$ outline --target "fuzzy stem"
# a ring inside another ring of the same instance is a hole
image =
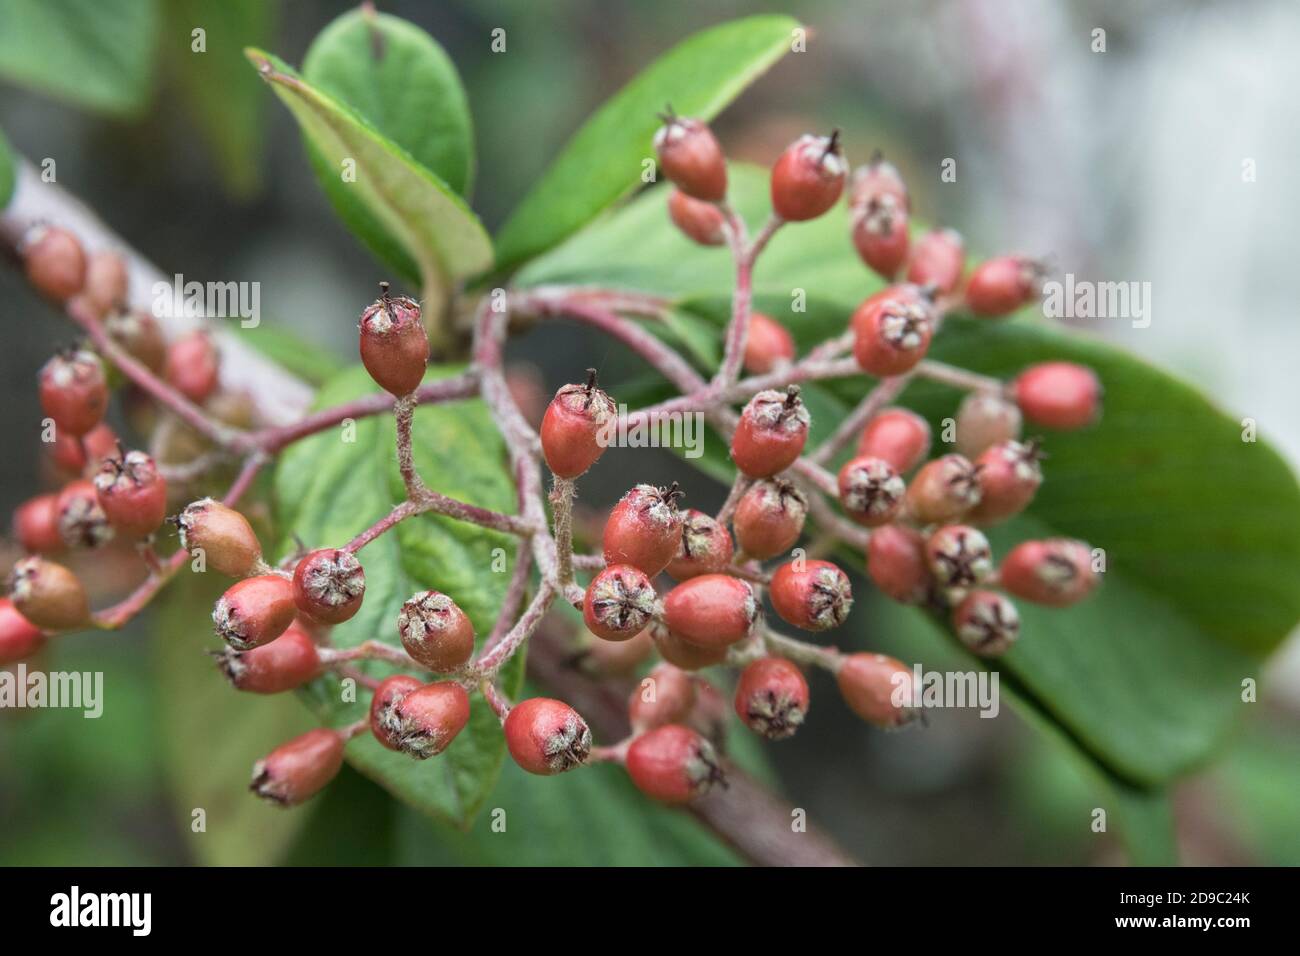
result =
[[[1002,393],[1006,388],[1005,384],[999,379],[983,375],[933,360],[925,359],[916,366],[914,372],[917,377],[928,379],[963,390]]]
[[[399,467],[408,499],[412,501],[419,501],[427,490],[416,469],[412,444],[412,433],[414,414],[418,398],[417,391],[397,399],[393,405],[396,434],[396,447]]]
[[[553,519],[553,531],[557,552],[557,582],[563,587],[573,583],[574,577],[572,543],[573,504],[575,495],[576,485],[575,480],[556,476],[553,480],[553,485],[550,497]]]
[[[903,390],[911,379],[910,373],[881,380],[862,400],[854,410],[842,420],[834,432],[808,459],[814,463],[824,465],[831,461],[841,450],[854,442],[870,419]]]

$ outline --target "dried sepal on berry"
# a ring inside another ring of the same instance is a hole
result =
[[[38,628],[50,631],[70,630],[84,624],[90,617],[89,603],[85,590],[78,577],[66,567],[43,558],[34,556],[19,560],[11,570],[8,580],[9,594],[14,606],[21,615]]]
[[[909,246],[908,214],[891,195],[872,196],[854,215],[852,221],[852,240],[860,257],[866,265],[886,280],[892,279],[907,259]]]
[[[784,658],[766,657],[752,662],[743,670],[738,681],[734,699],[734,708],[741,720],[753,731],[770,740],[784,739],[792,736],[803,723],[809,708],[810,696],[807,681],[797,666]]]
[[[657,596],[653,586],[645,572],[630,565],[612,565],[599,572],[586,589],[583,610],[584,622],[589,630],[598,637],[612,641],[629,640],[649,624],[655,609]]]
[[[467,693],[460,684],[448,681],[425,685],[402,696],[391,709],[392,721],[392,738],[398,750],[416,759],[427,759],[443,752],[463,729],[469,720],[470,704]]]
[[[281,745],[254,765],[250,791],[276,805],[286,807],[301,804],[324,788],[341,771],[346,740],[338,731],[319,727]]]
[[[1027,442],[1005,441],[987,449],[975,460],[981,492],[980,502],[967,514],[970,521],[986,525],[1003,521],[1023,511],[1033,499],[1043,479],[1039,461],[1044,457],[1037,440]]]
[[[397,706],[406,695],[417,690],[423,685],[420,680],[408,674],[397,674],[384,679],[374,691],[369,712],[370,728],[373,735],[380,744],[386,748],[395,751],[399,750],[398,740],[402,727],[396,711]]]
[[[420,304],[407,297],[390,295],[388,282],[380,282],[381,296],[363,311],[359,323],[359,350],[362,363],[376,383],[394,396],[401,397],[413,392],[419,385],[426,371],[429,349],[427,334],[423,325]]]
[[[108,385],[103,363],[95,353],[84,349],[68,349],[56,354],[42,368],[38,376],[39,398],[43,411],[54,423],[56,429],[73,437],[85,435],[101,422],[108,405]]]
[[[617,414],[617,407],[609,395],[597,387],[596,369],[589,369],[586,384],[568,384],[559,389],[545,411],[540,430],[542,449],[548,466],[557,477],[570,479],[578,477],[587,471],[603,453],[607,442],[604,433]]]
[[[768,594],[779,616],[788,623],[803,630],[821,631],[841,625],[846,620],[853,603],[851,585],[845,572],[832,562],[821,560],[802,560],[785,563],[773,575]]]
[[[696,509],[686,511],[683,519],[682,532],[677,552],[666,568],[667,573],[676,580],[680,581],[703,574],[723,571],[731,562],[734,549],[731,537],[726,528],[709,515]]]
[[[1018,639],[1020,628],[1020,617],[1015,605],[1003,595],[990,591],[973,591],[952,611],[952,622],[955,633],[962,643],[973,652],[982,656],[1000,656]]]
[[[932,533],[926,543],[927,563],[936,582],[942,588],[970,588],[987,580],[993,572],[993,556],[988,540],[978,529],[965,525],[949,525],[938,529]]]
[[[293,597],[298,610],[316,622],[324,624],[339,624],[351,619],[361,607],[365,591],[365,573],[355,554],[345,549],[325,548],[310,552],[297,563],[292,580]]]
[[[664,124],[655,134],[653,142],[663,172],[685,195],[696,200],[715,202],[725,199],[727,188],[727,173],[725,159],[721,147],[707,124],[699,120],[676,116],[669,107],[667,112],[661,116]]]
[[[925,357],[933,335],[934,321],[932,309],[926,302],[888,299],[882,302],[864,303],[854,315],[851,322],[855,334],[854,356],[860,368],[869,374],[879,377],[899,375],[909,371]]]
[[[403,646],[413,659],[436,673],[447,673],[461,668],[474,653],[474,628],[467,615],[448,595],[432,590],[426,590],[415,595],[404,602],[397,621],[398,633]]]
[[[511,708],[504,722],[503,729],[508,749],[515,762],[527,772],[540,775],[554,775],[568,771],[586,762],[592,746],[592,735],[585,721],[572,707],[562,701],[549,698],[529,698]]]
[[[215,631],[228,645],[237,650],[249,650],[269,643],[282,635],[294,621],[297,611],[294,599],[292,583],[285,577],[273,573],[246,578],[233,584],[215,604],[212,616]]]
[[[802,532],[808,512],[808,501],[805,495],[790,482],[778,478],[759,481],[753,484],[741,497],[733,517],[733,527],[739,547],[746,556],[761,560],[766,560],[786,552],[797,542]]]
[[[726,777],[713,745],[695,730],[679,725],[668,725],[644,733],[634,739],[628,749],[625,767],[637,788],[653,799],[669,804],[683,804],[704,795],[717,785],[726,786]]]
[[[1067,607],[1087,597],[1100,581],[1095,569],[1092,549],[1084,542],[1072,539],[1054,538],[1021,542],[1007,554],[999,569],[999,583],[1009,592],[1019,598],[1054,607]]]
[[[666,489],[646,484],[637,485],[624,496],[612,510],[603,530],[603,553],[607,565],[632,565],[650,576],[656,575],[665,569],[676,553],[681,535],[683,518],[675,503],[682,494],[675,482]]]
[[[766,390],[757,393],[744,408],[732,438],[731,455],[738,469],[749,478],[769,478],[791,466],[803,451],[808,435],[810,415],[800,396],[800,386],[790,385],[785,392]]]
[[[901,507],[906,490],[906,484],[890,464],[882,459],[869,456],[858,456],[845,463],[837,477],[840,502],[848,516],[857,523],[870,527],[886,524],[894,518]]]
[[[834,205],[844,190],[848,168],[839,143],[839,131],[835,129],[829,137],[807,134],[800,137],[783,152],[772,168],[770,190],[772,206],[776,215],[787,221],[806,221],[822,215]]]
[[[94,484],[89,479],[69,482],[59,494],[56,504],[56,520],[59,533],[66,547],[93,549],[107,544],[114,536],[114,529],[100,503]]]
[[[908,487],[905,501],[910,514],[923,524],[946,523],[962,517],[979,503],[981,491],[976,466],[963,456],[950,453],[926,463],[914,477]]]
[[[142,451],[132,450],[119,457],[110,457],[104,460],[94,478],[94,486],[99,503],[109,523],[119,531],[133,537],[144,537],[156,531],[166,516],[167,504],[167,489],[165,479],[160,475],[152,457]]]

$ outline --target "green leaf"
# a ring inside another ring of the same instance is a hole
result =
[[[319,387],[343,370],[343,363],[335,354],[281,326],[261,323],[254,327],[245,329],[241,323],[231,326],[246,343],[296,376],[313,386]]]
[[[341,181],[345,170],[355,167],[355,181],[345,183],[372,221],[382,225],[385,232],[395,238],[417,267],[428,314],[438,314],[453,282],[489,269],[492,259],[491,240],[469,207],[445,183],[348,107],[304,80],[278,58],[252,48],[245,54],[294,115],[308,143]],[[385,237],[361,233],[368,243],[387,241]]]
[[[57,4],[41,0],[3,0],[0,4],[0,76],[89,110],[121,116],[138,112],[149,99],[158,29],[158,7],[152,0],[63,0]]]
[[[433,588],[448,594],[467,612],[480,638],[489,631],[502,601],[514,554],[513,539],[443,517],[421,516],[401,523],[359,552],[368,579],[365,601],[354,619],[333,629],[334,644],[345,648],[373,638],[398,645],[395,622],[402,602],[416,591]],[[394,426],[389,416],[364,418],[293,445],[281,458],[274,477],[276,503],[288,552],[294,534],[311,547],[345,542],[383,516],[405,496],[396,462]],[[443,755],[421,762],[385,749],[368,734],[351,742],[347,752],[349,762],[418,810],[463,827],[471,822],[496,781],[505,750],[498,720],[487,705],[476,698],[468,725]],[[445,494],[494,510],[513,511],[515,497],[500,437],[484,407],[476,401],[422,408],[416,415],[413,442],[416,463],[425,480]],[[339,726],[365,716],[368,701],[342,702],[338,680],[326,677],[305,692],[310,704],[332,725]],[[364,369],[355,366],[328,383],[317,398],[319,407],[334,405],[376,391]],[[503,683],[512,695],[522,674],[522,653],[513,660]],[[493,567],[498,547],[506,559]]]
[[[644,161],[653,158],[652,136],[660,124],[657,115],[670,102],[678,114],[710,120],[790,49],[798,22],[786,16],[761,15],[725,23],[688,38],[647,67],[596,112],[573,137],[513,213],[497,238],[497,260],[500,267],[511,267],[556,245],[639,185]]]
[[[8,203],[13,193],[16,179],[16,161],[15,156],[1,129],[0,132],[0,209],[4,208]]]

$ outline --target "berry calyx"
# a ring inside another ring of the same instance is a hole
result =
[[[867,163],[854,170],[851,183],[849,201],[852,208],[863,208],[872,198],[891,197],[902,210],[910,212],[910,197],[904,180],[897,168],[883,157],[880,151],[876,149]]]
[[[1038,297],[1046,271],[1042,263],[1024,256],[1003,256],[985,261],[975,268],[967,284],[965,295],[967,305],[977,316],[1000,317],[1010,314]]]
[[[770,184],[771,202],[775,214],[785,221],[805,221],[818,217],[830,209],[843,193],[848,167],[839,144],[839,131],[835,129],[829,137],[804,134],[784,151],[773,166]]]
[[[108,388],[103,364],[97,355],[85,350],[69,350],[54,356],[44,365],[39,374],[39,398],[43,411],[54,423],[57,430],[74,437],[85,435],[101,422],[108,405]]]
[[[176,340],[168,347],[163,372],[166,381],[194,403],[203,403],[216,391],[219,381],[220,356],[215,344],[206,330],[198,329]]]
[[[212,616],[215,632],[230,646],[238,650],[248,650],[270,643],[282,635],[294,621],[297,611],[291,581],[278,574],[265,574],[244,579],[231,586],[215,604]]]
[[[858,454],[885,460],[899,475],[908,472],[927,457],[931,443],[931,430],[927,421],[911,410],[898,407],[891,407],[882,410],[871,418],[864,428],[858,443]]]
[[[320,675],[322,668],[316,644],[305,630],[296,621],[281,635],[268,643],[246,650],[226,649],[214,654],[219,668],[235,689],[258,694],[275,694],[289,691],[302,686]]]
[[[503,729],[508,749],[515,762],[527,772],[539,775],[559,774],[585,763],[590,753],[593,738],[586,723],[572,707],[561,701],[548,698],[532,698],[523,701],[511,708],[504,722]]]
[[[1093,371],[1085,366],[1066,362],[1049,362],[1032,366],[1022,372],[1011,386],[1015,399],[1026,419],[1035,424],[1047,428],[1066,430],[1082,428],[1094,423],[1100,415],[1101,385]]]
[[[908,371],[923,359],[928,349],[933,332],[932,312],[929,306],[921,303],[889,299],[885,301],[861,306],[852,319],[852,326],[855,332],[854,355],[860,368],[869,374],[879,377],[898,375]]]
[[[474,650],[474,628],[467,615],[449,596],[434,590],[427,590],[416,594],[404,602],[398,617],[397,626],[402,645],[413,659],[436,673],[448,673],[459,669],[470,659]]]
[[[839,498],[848,516],[857,523],[870,527],[886,524],[893,519],[901,507],[907,485],[889,463],[882,459],[870,456],[858,456],[845,463],[838,475]]]
[[[99,502],[94,484],[89,479],[71,482],[60,492],[56,503],[58,531],[65,545],[70,548],[98,548],[114,538],[114,530]]]
[[[978,503],[981,494],[976,466],[963,456],[951,454],[929,461],[921,468],[908,486],[906,500],[909,511],[921,524],[946,523],[961,517]]]
[[[845,572],[832,562],[821,560],[802,560],[785,563],[774,573],[769,590],[771,601],[779,616],[788,623],[803,630],[821,631],[841,625],[846,620],[853,603],[851,585]]]
[[[99,504],[109,523],[120,532],[132,537],[143,537],[153,533],[161,524],[167,511],[167,495],[166,482],[158,472],[155,462],[147,453],[133,450],[122,455],[105,459],[93,481]]]
[[[853,217],[852,240],[860,257],[866,265],[886,280],[891,280],[907,259],[909,245],[908,214],[892,196],[884,195],[871,198]]]
[[[376,383],[394,396],[401,397],[413,392],[419,385],[425,374],[429,351],[427,334],[422,322],[421,309],[416,301],[404,296],[391,297],[388,282],[380,282],[381,296],[363,311],[359,323],[359,350],[362,363]]]
[[[909,604],[920,604],[926,601],[930,593],[932,582],[926,552],[926,539],[917,530],[891,523],[873,530],[867,544],[867,572],[873,582],[886,595],[896,601]]]
[[[926,553],[927,563],[937,583],[943,588],[970,588],[988,579],[993,570],[993,561],[991,548],[985,536],[975,528],[964,525],[949,525],[936,530],[926,542]]]
[[[808,434],[810,415],[800,396],[799,385],[790,385],[784,393],[767,389],[756,394],[744,408],[732,438],[731,455],[738,469],[749,478],[768,478],[788,468],[802,453]]]
[[[746,371],[755,375],[765,374],[783,366],[793,360],[796,354],[796,345],[792,335],[781,323],[763,313],[752,312],[743,357],[743,365]]]
[[[757,617],[758,606],[752,587],[741,579],[725,574],[707,574],[692,578],[675,586],[664,599],[664,619],[670,631],[685,641],[709,649],[724,648],[748,636]]]
[[[722,213],[714,204],[692,198],[679,189],[674,189],[669,196],[668,209],[671,220],[683,234],[698,244],[706,246],[718,246],[726,242],[726,236]]]
[[[786,552],[795,544],[801,535],[808,511],[808,501],[804,494],[791,483],[782,479],[767,479],[755,483],[742,495],[733,517],[733,527],[740,550],[750,557],[765,560]]]
[[[285,807],[301,804],[324,788],[341,770],[346,740],[338,731],[319,727],[281,745],[254,765],[250,791],[272,803]]]
[[[707,514],[695,509],[690,509],[684,514],[681,536],[676,554],[666,568],[667,573],[679,582],[702,574],[719,572],[730,564],[733,556],[733,543],[727,529]]]
[[[396,712],[397,706],[406,695],[417,690],[423,685],[421,681],[409,674],[397,674],[384,679],[374,691],[369,712],[371,732],[381,745],[391,750],[399,750],[398,739],[402,728]]]
[[[952,624],[957,636],[968,649],[982,656],[997,656],[1005,652],[1018,638],[1020,627],[1020,618],[1015,605],[1002,595],[991,591],[973,591],[952,612]]]
[[[352,618],[360,608],[365,592],[365,571],[353,553],[344,549],[326,548],[310,552],[299,561],[294,572],[292,582],[293,598],[298,609],[310,619],[323,624],[340,624]]]
[[[28,500],[15,509],[13,520],[14,535],[28,554],[53,554],[63,550],[66,546],[58,527],[58,493],[49,493],[36,496]]]
[[[1091,549],[1085,542],[1070,539],[1056,538],[1021,542],[1007,554],[999,569],[999,583],[1009,592],[1019,598],[1054,607],[1067,607],[1087,597],[1099,583],[1099,577],[1093,570]]]
[[[632,741],[627,753],[626,768],[635,786],[650,798],[669,804],[684,804],[707,793],[717,784],[726,785],[725,777],[715,750],[708,740],[695,730],[676,724],[650,730]]]
[[[443,752],[464,727],[469,719],[470,705],[468,695],[460,684],[452,682],[441,682],[425,685],[402,696],[392,709],[393,725],[392,736],[397,749],[416,759],[427,759]]]
[[[993,524],[1018,514],[1031,502],[1043,479],[1039,464],[1042,454],[1037,441],[1032,440],[1028,442],[1007,441],[993,446],[982,453],[975,462],[981,491],[980,502],[968,514],[969,520],[982,524]]]
[[[1000,443],[1020,439],[1023,418],[1018,407],[998,394],[982,391],[968,393],[960,404],[955,418],[956,428],[956,451],[972,460],[989,448]]]
[[[176,518],[181,544],[194,558],[201,555],[206,566],[222,574],[233,577],[242,577],[252,571],[261,559],[261,546],[248,520],[242,514],[209,497],[191,503]]]
[[[753,731],[770,740],[780,740],[792,736],[803,722],[808,711],[810,696],[806,680],[797,666],[784,658],[766,657],[752,662],[741,672],[734,698],[734,708],[741,720]]]
[[[40,557],[33,556],[19,560],[11,570],[8,580],[9,595],[16,610],[33,625],[43,630],[56,631],[73,629],[85,623],[90,615],[88,599],[81,582],[73,572],[61,565]]]
[[[938,229],[926,233],[914,244],[906,276],[908,281],[919,286],[932,286],[939,295],[950,295],[960,284],[965,264],[965,252],[963,238],[953,229]]]
[[[725,198],[727,189],[727,173],[725,160],[721,147],[707,124],[701,121],[674,115],[670,108],[661,118],[664,124],[655,134],[653,142],[663,172],[685,196],[714,203]]]
[[[634,735],[657,727],[687,721],[696,702],[696,682],[685,670],[668,662],[659,664],[633,689],[628,701],[628,716]]]
[[[73,233],[65,228],[41,225],[33,228],[24,236],[20,249],[28,282],[40,293],[57,302],[63,302],[80,292],[85,284],[87,261],[82,245]]]
[[[583,619],[588,629],[598,637],[612,641],[630,640],[648,625],[654,612],[657,595],[647,573],[630,565],[613,565],[602,570],[587,587],[583,607]]]
[[[896,659],[880,654],[856,653],[843,657],[836,673],[837,682],[843,698],[858,717],[876,726],[888,729],[900,727],[912,721],[917,715],[912,671]]]
[[[9,599],[0,597],[0,668],[32,656],[45,644],[45,638],[41,630],[24,617]]]
[[[675,503],[682,494],[675,481],[669,488],[660,488],[646,484],[637,485],[626,494],[612,510],[603,528],[603,552],[607,566],[625,564],[638,568],[650,577],[664,570],[676,553],[680,541],[683,519]]]
[[[615,403],[605,392],[598,388],[596,370],[589,368],[586,384],[570,384],[559,389],[546,409],[540,431],[543,453],[549,468],[558,478],[575,478],[586,472],[605,451],[602,432],[617,414]]]

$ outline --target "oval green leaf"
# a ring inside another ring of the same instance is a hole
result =
[[[11,148],[1,129],[0,132],[0,209],[4,208],[8,203],[13,193],[16,180],[16,160]]]

